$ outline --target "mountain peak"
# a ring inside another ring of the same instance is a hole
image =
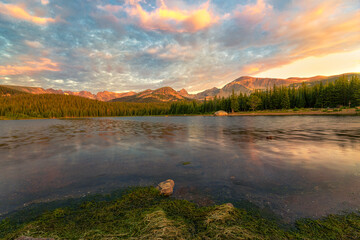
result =
[[[112,100],[112,101],[127,102],[170,102],[175,101],[184,100],[188,97],[181,96],[179,92],[175,91],[173,88],[169,87],[163,87],[158,89],[152,90],[149,89],[136,94],[128,97],[123,97]]]
[[[184,88],[179,91],[178,92],[179,94],[184,95],[188,95],[187,89],[186,91]]]
[[[160,94],[177,94],[177,93],[173,88],[169,87],[163,87],[158,89],[157,89],[153,91],[153,93]]]

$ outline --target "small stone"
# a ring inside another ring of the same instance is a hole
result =
[[[169,196],[173,194],[173,189],[175,184],[173,180],[172,179],[168,179],[168,180],[162,182],[158,184],[157,189],[160,190],[160,194],[167,196]]]
[[[228,207],[234,208],[234,205],[231,203],[227,203],[224,205],[230,206]]]
[[[267,136],[266,139],[268,139],[272,140],[273,138],[273,136]]]

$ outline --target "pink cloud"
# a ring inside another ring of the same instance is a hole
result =
[[[101,6],[102,5],[97,6],[98,8],[111,13],[115,13],[121,11],[119,10],[123,10],[123,7],[118,5],[114,5],[108,4],[107,5]]]
[[[45,5],[49,4],[49,0],[41,0],[41,2],[44,6]]]
[[[57,19],[52,18],[40,17],[33,15],[26,10],[22,5],[11,4],[7,4],[3,3],[0,2],[0,14],[2,14],[12,18],[30,22],[41,25],[44,25],[48,23],[52,23],[57,21]]]
[[[24,43],[28,46],[32,48],[42,48],[44,47],[41,43],[37,41],[33,41],[25,40]]]
[[[244,22],[259,23],[266,15],[271,14],[271,13],[273,9],[272,5],[268,4],[265,0],[256,0],[258,1],[254,4],[242,5],[238,5],[235,11],[232,13],[233,17],[237,18],[239,21]]]
[[[27,57],[23,57],[23,64],[19,65],[12,65],[0,66],[0,75],[4,76],[11,75],[31,74],[36,72],[47,71],[60,71],[59,64],[47,58],[42,58],[34,60],[29,60],[29,58]]]

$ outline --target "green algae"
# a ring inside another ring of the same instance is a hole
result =
[[[54,205],[46,204],[15,212],[0,222],[0,239],[15,239],[20,236],[27,236],[60,239],[360,239],[360,216],[359,212],[340,215],[330,215],[321,219],[302,219],[297,221],[294,226],[285,228],[276,221],[264,217],[259,214],[254,214],[242,208],[235,207],[231,204],[226,204],[204,207],[200,207],[186,200],[178,200],[160,195],[158,190],[152,187],[136,188],[126,191],[122,191],[108,195],[96,195],[79,199],[72,199],[63,201]]]
[[[182,165],[187,166],[185,165],[190,165],[192,163],[189,161],[185,161],[187,162],[182,162]]]

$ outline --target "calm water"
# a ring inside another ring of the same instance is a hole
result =
[[[290,222],[299,217],[317,217],[327,214],[360,208],[360,117],[352,116],[278,116],[200,117],[167,117],[105,118],[62,120],[42,120],[0,121],[0,212],[5,213],[32,202],[42,201],[97,192],[106,192],[131,185],[151,185],[170,178],[175,180],[175,195],[195,200],[199,198],[220,201],[238,200],[245,199],[261,206],[267,206]],[[265,138],[273,135],[273,140]],[[182,162],[192,162],[184,166]]]

